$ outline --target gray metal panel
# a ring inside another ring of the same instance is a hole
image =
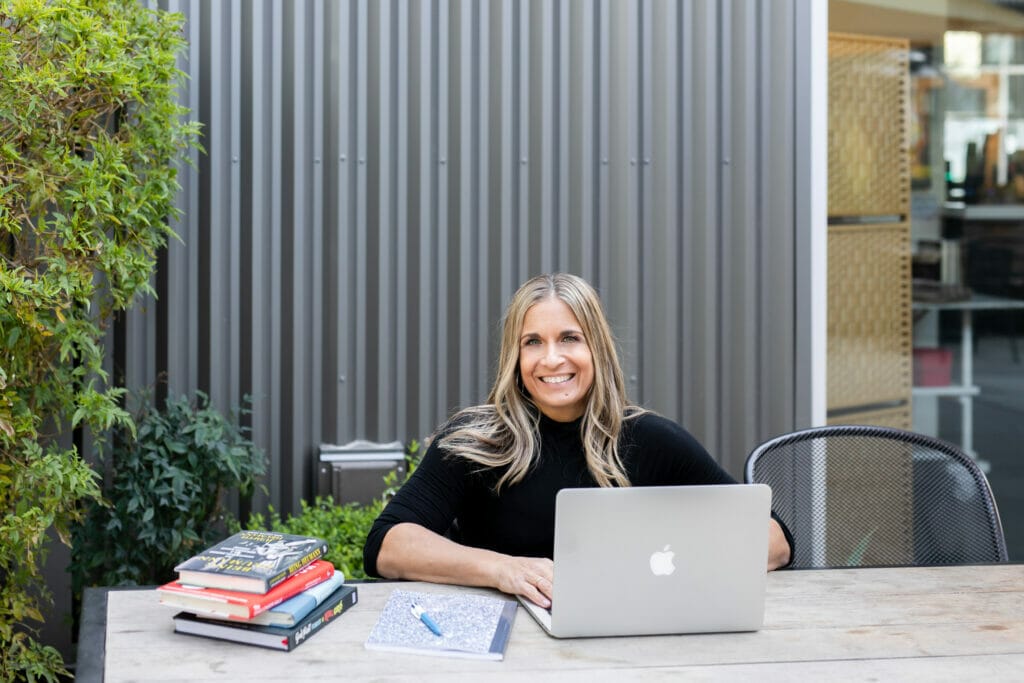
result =
[[[207,390],[227,410],[247,392],[254,396],[253,437],[271,456],[267,501],[288,512],[313,491],[315,449],[320,441],[423,439],[456,407],[484,400],[494,370],[499,320],[509,296],[523,279],[542,270],[565,269],[583,274],[600,290],[621,346],[631,397],[683,423],[736,475],[746,451],[771,434],[789,430],[808,416],[814,379],[803,351],[812,346],[813,326],[806,322],[813,213],[807,199],[810,131],[801,123],[811,95],[798,56],[809,54],[811,0],[594,2],[333,0],[200,2],[162,2],[161,6],[185,12],[191,45],[182,97],[203,124],[206,152],[181,173],[182,243],[171,243],[156,281],[160,300],[131,311],[124,332],[129,386],[143,386],[165,371],[173,391]]]

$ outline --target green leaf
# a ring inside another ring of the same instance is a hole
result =
[[[872,537],[877,529],[872,529],[869,533],[860,540],[846,560],[846,566],[860,566],[863,562],[863,558],[870,544]]]

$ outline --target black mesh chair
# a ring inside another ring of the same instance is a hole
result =
[[[896,429],[871,426],[830,426],[805,430],[777,437],[757,447],[746,459],[745,482],[769,484],[773,492],[773,508],[793,533],[795,546],[793,568],[819,568],[859,566],[912,566],[1000,562],[1008,562],[1005,540],[998,512],[987,479],[973,460],[953,445],[927,436]]]

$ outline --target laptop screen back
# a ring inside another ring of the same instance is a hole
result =
[[[763,622],[771,491],[766,485],[737,485],[564,489],[557,496],[554,556],[555,571],[550,633],[560,637],[628,635],[757,630]]]

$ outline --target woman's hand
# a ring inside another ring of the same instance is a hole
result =
[[[776,519],[770,519],[769,541],[768,572],[785,566],[790,563],[792,550],[780,525]]]
[[[550,606],[552,597],[553,563],[547,558],[511,556],[487,550],[462,545],[414,523],[400,523],[391,528],[384,537],[377,560],[377,569],[383,577],[473,586],[487,586],[514,595],[520,595],[545,608]]]
[[[553,584],[553,561],[547,558],[541,558],[510,556],[501,556],[496,565],[494,587],[506,593],[522,596],[542,607],[549,608],[551,603]]]

